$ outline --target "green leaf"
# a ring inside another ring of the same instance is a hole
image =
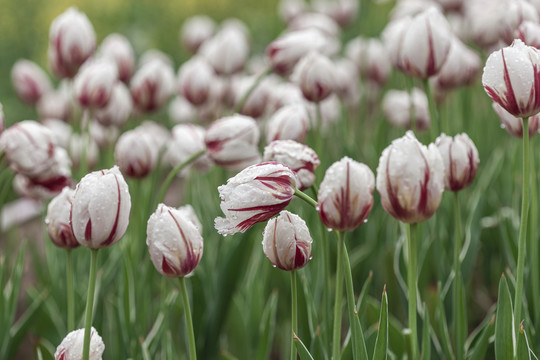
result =
[[[471,349],[470,356],[467,357],[468,360],[482,360],[486,358],[486,355],[490,337],[493,336],[494,331],[495,327],[495,316],[491,313],[487,315],[489,320],[484,322],[481,326],[480,334],[475,346]],[[472,337],[475,335],[473,331]]]
[[[525,330],[523,326],[523,321],[520,325],[517,342],[517,359],[523,360],[527,359],[531,360],[531,354],[532,350],[530,349],[529,344]]]
[[[363,314],[365,313],[365,309],[367,305],[367,301],[365,301],[367,294],[369,291],[372,282],[373,274],[374,273],[370,272],[362,288],[358,299],[356,308],[358,309],[358,314]]]
[[[439,336],[444,353],[446,357],[450,359],[454,358],[452,350],[449,332],[446,317],[444,310],[444,306],[440,294],[441,294],[440,289],[440,285],[437,294],[436,298],[437,304],[437,308],[435,314],[435,324],[439,324],[438,328]]]
[[[301,340],[295,335],[297,334],[293,334],[293,340],[294,342],[299,355],[302,360],[314,360],[312,356]]]
[[[426,305],[424,302],[424,319],[423,326],[422,349],[422,360],[430,360],[431,358],[431,354],[430,331],[430,322],[429,313]]]
[[[269,299],[268,300],[261,317],[261,324],[259,334],[260,334],[259,338],[260,340],[257,351],[256,358],[258,360],[268,359],[272,341],[274,335],[274,331],[276,323],[276,316],[278,300],[278,295],[277,291],[273,291]]]
[[[456,277],[455,281],[458,281],[457,287],[458,291],[459,302],[458,309],[454,309],[454,311],[458,311],[457,319],[458,323],[453,326],[457,326],[457,330],[458,334],[457,339],[455,339],[456,345],[455,343],[456,357],[459,359],[463,359],[465,348],[465,342],[467,335],[467,323],[466,302],[465,289],[462,277],[460,272]],[[458,356],[459,353],[462,356]]]
[[[380,319],[379,319],[377,336],[373,355],[372,360],[386,360],[388,351],[388,303],[386,289],[386,285],[383,290],[382,298],[381,302]]]
[[[495,353],[496,359],[502,360],[511,359],[513,358],[514,350],[514,342],[515,342],[513,329],[514,325],[511,296],[507,281],[503,273],[501,277],[499,284],[497,309],[496,313],[495,332]]]

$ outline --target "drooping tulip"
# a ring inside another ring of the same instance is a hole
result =
[[[84,336],[85,328],[70,332],[58,346],[54,355],[56,360],[80,360],[82,359]],[[89,355],[89,360],[101,360],[105,347],[104,343],[95,328],[92,327],[90,335]]]
[[[438,148],[444,161],[445,171],[445,190],[458,191],[467,187],[471,184],[475,177],[477,172],[479,161],[479,156],[476,147],[467,134],[463,133],[452,137],[442,134],[436,139],[435,144]]]

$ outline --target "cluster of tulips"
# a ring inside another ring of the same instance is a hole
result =
[[[21,198],[40,199],[29,212],[39,213],[48,201],[45,223],[51,242],[67,251],[67,335],[56,350],[55,359],[101,359],[106,346],[92,325],[99,251],[119,242],[130,225],[130,212],[140,212],[146,223],[146,241],[149,255],[140,260],[152,263],[162,276],[180,279],[190,359],[196,359],[197,348],[190,310],[188,276],[194,275],[203,255],[203,227],[192,205],[168,206],[164,202],[176,177],[183,183],[195,171],[204,173],[214,166],[222,167],[230,177],[214,196],[224,215],[215,219],[213,231],[223,236],[244,233],[258,223],[266,223],[261,248],[273,266],[291,273],[291,300],[290,359],[313,357],[301,339],[307,337],[298,326],[297,271],[307,265],[314,255],[322,259],[326,292],[335,294],[325,298],[323,312],[334,306],[332,313],[323,315],[323,331],[332,346],[323,350],[325,358],[340,359],[346,352],[354,359],[386,359],[393,349],[388,340],[388,298],[383,291],[376,341],[370,356],[361,325],[345,236],[367,222],[377,189],[383,210],[403,224],[406,240],[408,325],[404,334],[409,359],[431,358],[429,318],[418,288],[418,225],[432,217],[439,207],[444,190],[454,192],[455,220],[452,283],[452,331],[442,353],[451,359],[484,358],[487,346],[466,344],[467,324],[460,312],[467,298],[461,269],[463,236],[458,192],[473,183],[479,166],[479,152],[468,134],[446,135],[450,127],[439,119],[439,106],[454,89],[475,84],[482,66],[481,55],[466,44],[473,42],[488,55],[481,81],[505,129],[523,142],[522,202],[513,303],[504,275],[499,290],[499,305],[495,319],[495,353],[498,359],[536,358],[529,334],[536,324],[529,323],[524,293],[528,236],[528,212],[538,205],[529,191],[537,177],[530,174],[530,138],[539,131],[540,102],[540,2],[520,0],[478,0],[398,1],[380,38],[355,37],[342,47],[341,30],[355,21],[359,4],[354,0],[321,0],[308,4],[300,0],[282,0],[279,10],[288,28],[267,46],[265,53],[250,57],[250,33],[243,23],[232,18],[218,25],[208,17],[197,16],[184,21],[180,41],[193,56],[175,71],[170,56],[154,49],[146,52],[137,60],[129,40],[121,34],[110,34],[98,45],[92,24],[83,13],[71,7],[57,17],[49,28],[48,66],[60,84],[55,89],[49,76],[34,61],[20,60],[12,68],[12,82],[19,99],[36,108],[39,121],[13,119],[7,128],[0,106],[0,155],[13,174],[13,186]],[[321,182],[316,177],[331,127],[346,126],[345,137],[361,131],[358,118],[369,116],[369,108],[380,105],[389,123],[407,130],[403,136],[392,141],[381,154],[375,174],[366,164],[346,156],[326,168]],[[76,331],[71,251],[81,245],[92,250],[84,327]],[[132,208],[133,185],[164,169],[169,175],[155,180],[143,208]],[[316,212],[321,224],[308,223],[293,211],[292,198],[302,198]],[[409,89],[383,92],[393,67],[406,75],[411,85]],[[325,228],[337,234],[336,272],[330,270],[331,247]],[[342,337],[343,282],[345,287],[350,337]],[[167,107],[170,123],[139,120]],[[530,273],[538,272],[538,247],[531,249]],[[423,346],[420,350],[418,316],[424,320]],[[529,281],[540,284],[538,274]],[[104,163],[108,168],[91,172]],[[345,113],[349,123],[339,123]],[[416,137],[429,141],[426,147]],[[107,155],[112,146],[114,156]]]

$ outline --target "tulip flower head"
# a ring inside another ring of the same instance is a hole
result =
[[[202,15],[198,15],[186,19],[182,27],[180,35],[181,42],[187,49],[190,53],[195,54],[203,43],[209,39],[214,35],[216,28],[216,24],[210,17]]]
[[[208,62],[214,69],[217,74],[229,76],[240,71],[244,68],[246,62],[249,55],[249,41],[246,33],[238,26],[234,25],[223,26],[221,30],[213,37],[204,42],[198,51]]]
[[[300,103],[284,106],[277,111],[268,119],[266,127],[266,142],[268,144],[275,140],[294,140],[302,143],[306,139],[309,126],[309,116],[306,107]]]
[[[305,221],[297,215],[284,210],[280,213],[278,217],[273,218],[269,221],[264,230],[262,243],[264,253],[274,266],[286,271],[292,271],[304,267],[311,258],[311,249],[312,239]]]
[[[105,127],[115,126],[120,128],[124,126],[131,114],[133,109],[133,104],[130,92],[126,85],[117,81],[112,90],[108,104],[103,108],[95,110],[94,116],[95,120]]]
[[[518,138],[523,138],[523,121],[521,117],[516,117],[505,110],[502,106],[497,103],[492,103],[493,108],[499,117],[501,123],[501,127],[503,128],[511,135]],[[530,117],[528,122],[529,132],[529,139],[539,133],[538,132],[540,128],[540,114],[537,114]]]
[[[134,105],[137,110],[143,112],[149,112],[157,110],[167,102],[174,92],[175,85],[174,72],[171,66],[164,60],[158,58],[154,58],[144,63],[136,72],[130,82],[130,89]]]
[[[178,124],[171,129],[172,136],[168,142],[165,157],[169,162],[171,166],[175,167],[186,160],[190,157],[199,152],[206,149],[206,146],[204,140],[206,131],[203,127],[192,124]],[[207,154],[205,154],[198,157],[193,163],[196,169],[200,171],[207,171],[212,165],[212,161]],[[187,168],[184,170],[187,172]]]
[[[79,329],[69,333],[62,341],[60,345],[58,346],[54,355],[56,360],[78,360],[82,359],[84,336],[85,329]],[[105,347],[102,339],[99,335],[95,328],[92,327],[90,334],[90,353],[89,360],[101,360]]]
[[[100,109],[106,107],[109,101],[115,84],[118,78],[118,71],[116,65],[112,60],[106,59],[87,61],[81,68],[74,81],[74,90],[75,96],[81,106],[88,108],[95,108]]]
[[[178,210],[160,203],[157,209],[151,216],[148,221],[147,228],[147,238],[146,242],[148,246],[151,259],[156,269],[163,275],[169,277],[184,277],[191,273],[198,264],[203,254],[203,238],[193,222],[186,217]]]
[[[61,248],[70,249],[80,246],[75,238],[70,223],[71,200],[74,190],[66,186],[62,191],[62,192],[52,199],[48,206],[47,214],[45,221],[49,236],[53,244]]]
[[[309,101],[318,103],[328,97],[334,91],[336,86],[334,65],[330,59],[323,55],[316,52],[310,52],[299,61],[295,67],[291,77],[294,83],[298,85],[302,92],[305,98]]]
[[[374,38],[365,39],[365,38],[358,37],[351,40],[346,46],[345,52],[347,57],[353,61],[357,67],[361,76],[372,83],[382,86],[386,83],[391,72],[392,66],[388,57],[388,52],[381,40]]]
[[[76,239],[81,245],[93,249],[100,249],[114,244],[123,236],[128,226],[131,200],[127,184],[119,170],[116,166],[111,169],[98,171],[87,174],[77,185],[73,197],[70,218],[71,226]]]
[[[482,81],[485,90],[489,97],[504,108],[508,112],[516,117],[527,117],[537,114],[540,110],[540,52],[535,48],[525,45],[521,40],[515,39],[511,46],[501,49],[492,53],[488,58],[483,72]]]
[[[194,57],[183,64],[180,68],[177,81],[180,94],[195,106],[201,105],[207,101],[216,76],[214,70],[204,58],[200,57]]]
[[[232,178],[228,179],[227,184],[218,187],[221,200],[220,206],[226,218],[219,217],[215,219],[215,227],[221,235],[234,234],[238,232],[244,232],[256,223],[265,221],[277,214],[287,206],[292,198],[297,187],[297,178],[294,172],[285,165],[273,162],[267,162],[250,166],[242,171]]]
[[[353,160],[345,156],[344,158],[330,166],[327,170],[319,188],[317,209],[322,222],[326,227],[339,231],[352,231],[363,223],[367,218],[373,205],[373,194],[375,182],[374,174],[366,165]]]
[[[135,65],[135,57],[133,49],[128,39],[120,34],[114,33],[107,36],[102,42],[98,50],[98,55],[111,60],[116,64],[118,72],[118,79],[124,83],[128,83],[134,71]]]
[[[479,156],[476,147],[467,134],[463,133],[453,138],[442,133],[436,140],[435,144],[438,148],[443,158],[445,169],[445,189],[456,192],[469,186],[475,178],[479,162]]]
[[[115,159],[121,172],[128,177],[137,178],[143,178],[152,172],[156,166],[159,149],[154,146],[154,142],[150,135],[139,128],[124,132],[119,138],[115,147]]]
[[[392,124],[401,128],[410,129],[412,125],[411,116],[411,104],[414,108],[414,120],[416,130],[420,132],[429,129],[431,123],[427,96],[423,91],[417,88],[413,88],[412,92],[399,90],[391,90],[386,93],[382,101],[382,110],[387,120]]]
[[[48,76],[38,65],[31,61],[22,59],[24,60],[18,60],[14,65],[11,72],[11,79],[16,93],[19,98],[20,99],[27,104],[31,105],[35,105],[44,94],[52,90],[52,85]]]

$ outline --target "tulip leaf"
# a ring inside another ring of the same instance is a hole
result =
[[[512,303],[511,296],[507,281],[503,273],[501,277],[499,284],[497,309],[496,313],[495,332],[495,355],[497,360],[509,359],[513,359],[514,349],[514,319],[512,309]]]
[[[470,356],[468,356],[468,360],[480,360],[485,359],[489,343],[489,339],[494,334],[495,316],[491,313],[489,313],[487,318],[489,319],[479,326],[479,330],[476,332],[480,333],[479,337],[474,346],[470,352]],[[470,335],[472,338],[475,334],[474,333]]]
[[[293,340],[294,342],[299,355],[300,355],[301,360],[314,360],[313,357],[300,339],[295,335],[297,334],[293,334]]]
[[[378,325],[378,329],[373,356],[372,359],[375,360],[386,360],[388,352],[388,303],[386,289],[386,285],[383,291],[381,303],[380,317]]]
[[[270,296],[264,309],[263,313],[261,317],[260,334],[259,338],[260,340],[257,351],[256,359],[259,360],[268,359],[270,351],[276,322],[276,318],[278,299],[278,294],[275,290]]]
[[[431,354],[430,331],[430,322],[429,313],[426,305],[424,302],[424,321],[423,325],[422,348],[422,360],[430,360],[431,358]]]
[[[523,322],[522,324],[521,322],[520,327],[518,334],[517,343],[517,359],[523,360],[527,359],[531,360],[532,358],[531,353],[534,357],[534,359],[537,359],[529,345],[529,343],[526,332],[523,326]]]
[[[450,359],[454,358],[452,350],[449,332],[446,317],[444,310],[444,306],[440,294],[441,294],[440,289],[440,285],[436,296],[437,306],[435,314],[435,323],[439,325],[438,329],[441,343],[445,356]]]

